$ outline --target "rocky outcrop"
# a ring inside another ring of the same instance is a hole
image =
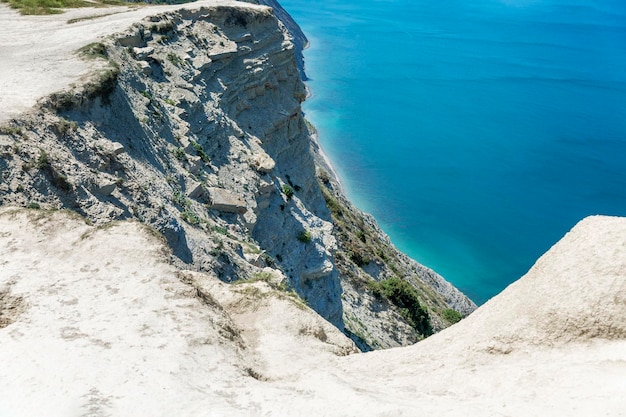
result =
[[[304,58],[302,52],[304,48],[308,46],[308,39],[298,24],[280,4],[277,0],[248,0],[247,1],[258,4],[263,4],[273,8],[277,17],[285,26],[288,30],[292,38],[292,40],[295,46],[295,52],[300,72],[303,79],[307,79],[304,68]]]
[[[227,213],[233,213],[244,214],[247,210],[244,200],[240,198],[237,194],[225,189],[216,187],[209,187],[207,190],[209,194],[210,208]]]
[[[224,282],[244,280],[271,268],[321,316],[352,336],[362,349],[391,347],[412,343],[451,324],[445,314],[448,309],[466,316],[475,305],[442,279],[399,253],[372,219],[350,205],[319,160],[319,151],[300,109],[306,93],[299,74],[292,39],[270,7],[236,2],[204,2],[142,19],[125,31],[81,50],[100,63],[96,72],[74,88],[49,96],[34,113],[4,125],[0,137],[1,203],[44,208],[70,208],[98,225],[133,217],[163,234],[173,253],[172,262],[179,268],[213,273]],[[391,277],[410,284],[410,306],[400,303],[383,288]],[[421,327],[415,323],[421,320],[429,323]]]

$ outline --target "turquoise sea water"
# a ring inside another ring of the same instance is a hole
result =
[[[436,270],[480,304],[526,272],[533,262],[584,216],[595,214],[626,215],[626,1],[612,0],[280,0],[310,38],[311,45],[304,55],[312,96],[305,105],[306,116],[318,127],[320,141],[337,169],[348,194],[359,207],[373,215],[402,251]]]

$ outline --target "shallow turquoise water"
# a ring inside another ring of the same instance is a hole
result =
[[[312,42],[305,54],[307,72],[313,96],[305,105],[306,116],[318,127],[321,142],[339,172],[350,198],[362,209],[373,214],[398,247],[417,260],[435,269],[480,304],[526,272],[533,262],[580,219],[591,214],[626,215],[626,2],[612,0],[329,0],[323,1],[281,0],[281,4],[294,16]]]

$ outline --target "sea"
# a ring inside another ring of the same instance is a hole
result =
[[[480,305],[527,272],[534,262],[583,217],[597,214],[626,216],[626,0],[279,0],[307,34],[311,44],[305,52],[307,83],[312,95],[304,105],[305,116],[318,128],[319,140],[341,178],[348,197],[363,210],[373,215],[398,248],[443,276]]]

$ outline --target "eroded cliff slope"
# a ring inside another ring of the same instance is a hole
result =
[[[226,283],[241,280],[266,280],[296,292],[314,310],[352,337],[362,349],[407,345],[442,329],[475,308],[470,300],[436,274],[400,254],[374,222],[348,203],[324,162],[299,106],[305,98],[291,37],[270,7],[245,3],[207,1],[169,10],[138,21],[125,31],[84,46],[77,52],[94,70],[72,87],[45,97],[34,111],[4,124],[0,134],[2,182],[0,186],[0,202],[5,205],[72,209],[98,225],[132,217],[162,233],[172,250],[172,262],[179,268],[212,273]]]

